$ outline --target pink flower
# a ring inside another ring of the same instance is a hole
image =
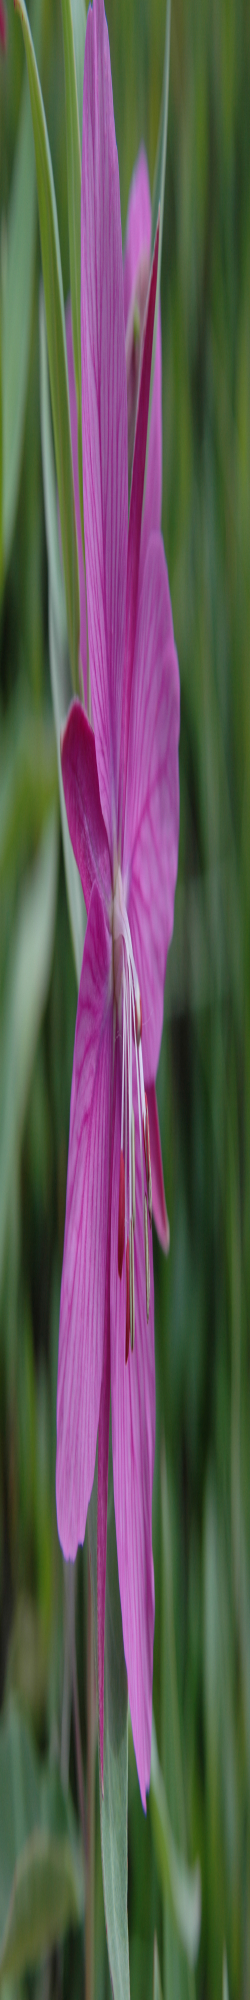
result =
[[[58,1528],[65,1556],[73,1559],[84,1536],[98,1441],[98,1644],[100,1755],[103,1776],[103,1684],[109,1417],[111,1389],[114,1494],[120,1593],[132,1728],[143,1805],[150,1778],[154,1612],[154,1580],[152,1546],[152,1495],[155,1431],[154,1301],[151,1222],[155,1159],[161,1225],[167,1227],[154,1085],[161,1041],[166,956],[172,931],[178,848],[179,808],[178,749],[179,727],[179,679],[165,557],[160,532],[149,536],[141,589],[139,585],[142,510],[158,254],[157,235],[145,316],[128,527],[127,394],[119,176],[114,123],[109,45],[103,0],[94,0],[87,17],[83,106],[81,306],[83,483],[89,650],[93,731],[79,700],[72,703],[62,739],[62,769],[69,828],[83,888],[88,918],[78,1002],[72,1081],[66,1211],[59,1336],[56,1481]]]
[[[150,268],[151,224],[151,207],[148,170],[145,150],[141,147],[131,185],[128,208],[123,269],[127,389],[128,435],[128,460],[131,456],[134,439],[142,342]],[[159,303],[153,391],[145,497],[141,536],[138,597],[140,593],[149,537],[152,532],[160,529],[162,496],[162,392],[161,319]],[[80,599],[80,653],[84,698],[87,706],[87,640],[86,601],[79,488],[76,391],[75,382],[71,305],[69,299],[66,315],[66,329],[74,486],[78,552]],[[167,1254],[170,1240],[164,1186],[156,1094],[154,1084],[146,1083],[150,1116],[151,1155],[154,1220],[162,1247]]]

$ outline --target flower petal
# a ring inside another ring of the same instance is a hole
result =
[[[160,531],[161,521],[162,495],[162,364],[161,341],[161,316],[159,303],[155,358],[155,366],[150,424],[147,470],[144,506],[142,523],[139,579],[139,595],[142,585],[148,544],[151,534],[155,531]]]
[[[82,670],[85,706],[87,703],[87,634],[85,581],[81,523],[78,459],[78,443],[77,408],[74,363],[72,325],[71,302],[69,298],[66,313],[66,335],[68,371],[70,411],[73,475],[75,509],[77,538],[79,579],[80,609],[80,655]]]
[[[173,929],[174,899],[177,872],[179,825],[179,776],[178,753],[180,706],[179,668],[175,646],[167,568],[161,536],[152,536],[148,548],[142,592],[139,606],[132,688],[128,758],[126,818],[123,867],[127,877],[127,902],[132,941],[141,994],[144,1074],[151,1083],[157,1073],[163,1019],[163,1000],[167,953]]]
[[[138,304],[138,315],[142,310],[142,299],[144,295],[144,281],[148,290],[147,270],[150,277],[150,239],[152,235],[152,207],[150,203],[150,183],[148,179],[148,166],[144,146],[140,146],[128,202],[128,219],[126,223],[126,245],[124,249],[124,321],[126,325],[126,369],[128,379],[128,435],[132,421],[132,390],[136,391],[140,353],[134,349],[134,304]],[[142,541],[140,545],[140,579],[138,583],[138,593],[142,588],[142,578],[146,561],[146,549],[154,528],[160,528],[160,517],[162,513],[162,331],[160,327],[160,302],[158,302],[158,331],[156,335],[156,361],[154,365],[154,389],[152,393],[152,411],[150,415],[150,437],[148,441],[148,467],[146,471],[146,491],[144,495],[144,511],[142,515]]]
[[[57,1402],[57,1442],[56,1487],[58,1531],[65,1557],[75,1559],[78,1542],[84,1540],[87,1512],[94,1474],[103,1362],[104,1324],[110,1173],[110,1139],[113,1054],[113,1021],[110,1000],[110,943],[98,889],[95,884],[92,894],[85,942],[77,1012],[71,1098],[65,1232],[60,1312]]]
[[[155,1084],[147,1085],[150,1140],[151,1169],[152,1177],[152,1196],[154,1220],[160,1242],[165,1254],[168,1254],[170,1242],[170,1235],[165,1196],[160,1134],[158,1112]]]
[[[134,171],[130,190],[127,219],[124,258],[124,303],[125,325],[126,329],[132,296],[135,289],[139,263],[145,252],[150,256],[151,236],[151,207],[148,168],[145,150],[142,145],[139,152],[138,158]]]
[[[64,793],[70,837],[82,884],[86,908],[88,913],[93,882],[97,880],[101,896],[109,909],[111,893],[111,879],[109,851],[106,830],[101,808],[94,735],[79,699],[75,698],[69,710],[66,723],[61,735],[61,758]]]
[[[124,300],[126,344],[134,300],[138,299],[139,304],[145,266],[150,268],[151,230],[151,204],[147,161],[145,151],[141,147],[133,176],[129,199],[124,258]],[[161,351],[161,317],[159,300],[153,391],[151,413],[146,484],[142,524],[139,581],[139,593],[141,588],[149,537],[152,532],[160,529],[162,497],[162,374]]]
[[[159,218],[156,237],[150,280],[143,338],[135,437],[130,504],[127,573],[125,659],[124,670],[124,704],[122,750],[120,784],[120,820],[123,831],[125,810],[130,707],[135,645],[137,613],[142,514],[150,386],[159,245]]]
[[[103,0],[94,0],[88,11],[85,50],[83,118],[81,307],[82,367],[83,481],[89,651],[92,705],[101,801],[111,847],[117,826],[118,782],[120,746],[125,620],[128,500],[127,459],[127,406],[121,225],[118,158],[115,135],[109,44]]]
[[[125,1256],[121,1282],[118,1275],[118,1217],[121,1119],[121,1097],[120,1052],[118,1048],[115,1132],[112,1193],[111,1248],[111,1379],[113,1466],[117,1548],[124,1645],[133,1736],[143,1808],[150,1779],[154,1617],[154,1578],[152,1544],[152,1498],[155,1434],[154,1303],[152,1241],[150,1237],[150,1300],[149,1321],[147,1326],[143,1214],[137,1102],[134,1089],[136,1186],[135,1267],[135,1347],[125,1366],[126,1295],[125,1286]]]

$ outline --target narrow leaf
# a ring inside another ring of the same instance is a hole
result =
[[[228,1975],[226,1949],[224,1945],[223,1958],[223,1970],[222,1993],[222,2000],[229,2000]]]
[[[81,884],[69,836],[62,781],[60,746],[61,727],[65,719],[72,695],[67,645],[64,595],[59,543],[57,503],[51,425],[45,320],[43,294],[41,289],[40,306],[40,390],[42,453],[45,515],[49,576],[49,639],[51,682],[56,736],[61,815],[67,892],[77,981],[79,985],[82,960],[85,923],[85,912]]]
[[[40,338],[40,402],[42,457],[46,533],[50,585],[58,636],[63,652],[67,647],[67,625],[64,580],[60,550],[57,495],[53,448],[49,388],[47,345],[43,286],[41,281],[40,294],[39,328]],[[68,662],[68,700],[72,695],[70,668]]]
[[[61,728],[65,718],[69,704],[68,695],[68,679],[69,673],[67,652],[63,656],[58,646],[58,637],[54,614],[52,597],[49,592],[49,641],[51,681],[58,754],[58,770],[61,814],[66,882],[70,922],[77,981],[79,987],[82,962],[86,917],[81,884],[69,835],[62,780],[60,748],[60,740]]]
[[[2,306],[2,387],[3,409],[3,546],[5,568],[9,558],[18,493],[29,358],[35,243],[36,203],[34,146],[28,84],[25,79],[23,91],[8,222],[6,268]],[[33,17],[38,49],[40,45],[42,0],[36,0]]]
[[[154,1720],[153,1718],[152,1734],[150,1800],[155,1847],[158,1866],[164,1896],[169,1898],[177,1930],[188,1959],[189,1964],[193,1966],[196,1960],[199,1945],[201,1914],[201,1885],[199,1861],[192,1870],[188,1869],[183,1857],[177,1851],[171,1827],[164,1784],[159,1762]]]
[[[81,159],[75,55],[71,0],[61,0],[62,9],[66,107],[67,167],[71,302],[72,316],[73,343],[77,409],[79,486],[83,549],[84,549],[83,502],[82,439],[81,370],[81,326],[80,303],[81,245]]]
[[[1,593],[3,574],[3,408],[2,385],[2,309],[1,286],[1,272],[0,274],[0,604],[1,602]]]
[[[73,685],[78,689],[79,602],[78,565],[74,504],[69,401],[64,306],[58,225],[53,176],[49,144],[42,96],[29,23],[24,0],[14,0],[22,25],[27,59],[35,149],[41,244],[53,419],[65,582],[69,647]]]
[[[112,1453],[110,1448],[107,1536],[104,1687],[104,1797],[100,1780],[100,1811],[103,1878],[105,1913],[111,1982],[114,2000],[129,2000],[130,1990],[127,1905],[127,1865],[128,1755],[128,1707],[127,1678],[124,1654],[117,1558],[113,1488]],[[95,1479],[89,1508],[88,1517],[94,1623],[95,1663],[97,1679],[97,1463],[96,1459]]]
[[[161,1752],[162,1775],[172,1835],[177,1855],[181,1855],[186,1867],[186,1837],[185,1810],[176,1660],[173,1593],[171,1527],[165,1450],[163,1450],[161,1468],[162,1533],[162,1705]],[[171,1893],[166,1893],[164,1901],[164,1958],[167,1988],[182,2000],[194,2000],[195,1990],[194,1975],[188,1954],[184,1954],[181,1930],[173,1912]],[[197,1919],[198,1915],[198,1878],[197,1874]],[[196,1877],[194,1872],[194,1887]]]
[[[81,159],[75,57],[71,0],[61,0],[62,10],[66,111],[67,169],[68,191],[68,208],[71,298],[74,360],[78,414],[81,419],[81,345],[80,300],[81,238],[80,220],[81,216]]]
[[[8,870],[14,871],[22,866],[28,848],[33,847],[41,834],[45,817],[56,798],[57,790],[57,775],[54,733],[52,720],[31,713],[29,708],[26,713],[19,689],[12,700],[10,713],[2,723],[1,732],[0,777],[0,886]]]
[[[86,15],[85,0],[71,0],[71,6],[73,25],[75,56],[77,88],[80,141],[81,151],[82,149],[82,127],[83,105],[83,88],[84,66],[85,43],[86,27]]]
[[[6,979],[1,1023],[0,1122],[0,1293],[2,1280],[7,1228],[15,1162],[20,1149],[37,1038],[47,995],[50,973],[55,921],[58,848],[57,826],[54,813],[46,827],[38,855],[29,878],[24,884]]]
[[[151,239],[151,256],[152,258],[156,232],[158,211],[160,204],[160,235],[159,250],[158,283],[160,283],[164,206],[167,139],[169,88],[170,42],[171,14],[171,0],[166,0],[166,22],[162,100],[159,132],[152,204]]]
[[[39,1766],[28,1728],[12,1705],[0,1727],[0,1797],[5,1809],[0,1814],[0,1987],[6,1977],[18,1978],[56,1944],[68,1927],[78,1925],[83,1916],[83,1884],[81,1860],[77,1840],[73,1810],[64,1798],[58,1771]]]
[[[15,1695],[38,1728],[43,1723],[47,1697],[49,1662],[49,1645],[48,1634],[43,1618],[35,1600],[26,1592],[20,1591],[15,1601],[8,1645],[7,1661],[5,1679],[5,1699]]]
[[[153,2000],[162,2000],[162,1993],[160,1975],[159,1961],[157,1939],[156,1933],[155,1932],[154,1943],[154,1956],[153,1979]]]

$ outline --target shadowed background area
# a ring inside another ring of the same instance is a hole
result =
[[[222,1994],[223,1946],[227,1951],[229,1995],[246,2000],[250,1990],[250,1488],[249,1483],[250,1105],[250,711],[249,678],[250,608],[249,522],[250,514],[250,126],[250,13],[243,0],[172,0],[169,113],[161,290],[163,405],[163,524],[181,681],[180,842],[174,937],[167,967],[164,1029],[157,1087],[170,1232],[168,1263],[154,1242],[157,1413],[153,1524],[156,1606],[153,1697],[158,1746],[175,1843],[192,1863],[199,1853],[202,1885],[201,1941],[195,1974],[187,1967],[163,1880],[153,1809],[143,1818],[131,1741],[129,1745],[129,1834],[128,1893],[132,2000],[152,1994],[154,1928],[158,1939],[164,2000]],[[73,1727],[68,1742],[64,1655],[64,1588],[55,1512],[56,1387],[59,1310],[76,993],[59,826],[57,775],[48,654],[48,597],[40,434],[38,310],[41,248],[34,210],[26,394],[4,565],[0,517],[0,1698],[4,1713],[10,1694],[17,1694],[40,1752],[70,1760],[71,1789],[78,1807]],[[160,111],[165,29],[164,0],[107,0],[124,237],[131,174],[142,139],[146,147],[152,189]],[[59,1],[42,0],[39,19],[40,67],[57,196],[65,302],[70,288],[62,31]],[[7,54],[0,57],[1,294],[7,281],[11,187],[24,73],[21,30],[9,3]],[[8,1986],[8,1996],[78,1996],[82,1991],[82,1934],[79,1926],[42,1970]],[[76,1643],[84,1764],[86,1748],[86,1562],[79,1553],[76,1583]],[[105,1935],[96,1768],[96,1869],[95,2000],[110,1991]],[[4,1839],[0,1837],[0,1920],[4,1901]],[[26,212],[17,238],[16,255],[25,255]],[[3,1827],[4,1778],[0,1744],[0,1818]]]

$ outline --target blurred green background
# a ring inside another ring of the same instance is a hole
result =
[[[163,347],[163,528],[181,678],[180,843],[175,929],[166,978],[165,1022],[157,1087],[171,1240],[167,1266],[155,1240],[155,1343],[157,1396],[153,1539],[156,1589],[154,1705],[157,1738],[175,1840],[193,1862],[198,1852],[202,1879],[202,1933],[195,1977],[195,1991],[208,2000],[221,1993],[224,1943],[228,1962],[229,1996],[250,2000],[250,14],[247,0],[173,0],[161,302]],[[25,422],[20,440],[20,484],[8,562],[0,592],[0,1703],[18,1693],[40,1751],[56,1756],[62,1743],[64,1573],[55,1524],[56,1374],[76,988],[65,890],[48,654],[48,586],[40,441],[38,302],[40,247],[37,221]],[[107,0],[124,236],[130,179],[143,138],[153,181],[160,109],[166,11],[163,0]],[[129,1861],[127,1862],[132,2000],[153,1994],[153,1928],[157,1928],[164,2000],[195,1993],[159,1877],[149,1803],[145,1822],[131,1746],[129,1755]],[[53,162],[66,300],[70,288],[62,27],[59,0],[42,0],[41,76]],[[8,55],[0,60],[1,271],[4,272],[8,215],[24,70],[21,28],[8,4]],[[13,1985],[10,1994],[72,1994],[83,1992],[81,1932],[68,1940],[42,1972]],[[84,1758],[86,1748],[86,1558],[77,1557],[77,1663]],[[96,1773],[96,1997],[109,1994]],[[72,1795],[77,1805],[74,1733],[69,1744]]]

